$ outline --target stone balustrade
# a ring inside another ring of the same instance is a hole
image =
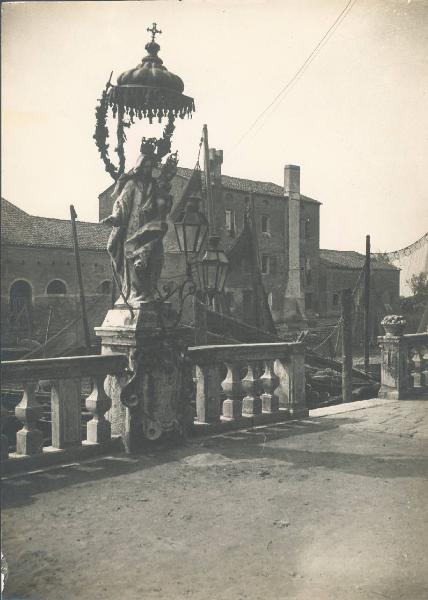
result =
[[[423,398],[428,397],[428,332],[415,334],[395,335],[388,334],[377,339],[381,349],[382,354],[381,365],[381,388],[379,392],[379,398],[398,399]]]
[[[189,348],[189,355],[196,368],[196,424],[210,424],[240,421],[260,416],[271,416],[275,420],[306,417],[308,413],[305,400],[305,384],[304,345],[298,342],[288,343],[287,342],[247,344],[199,346]],[[222,372],[226,374],[224,378]]]
[[[83,445],[99,445],[108,443],[111,439],[111,425],[104,415],[111,408],[111,400],[104,391],[104,381],[107,375],[121,375],[128,365],[127,356],[120,354],[103,355],[8,361],[2,363],[1,368],[2,385],[17,384],[23,387],[23,397],[15,409],[15,415],[22,424],[22,428],[16,433],[16,452],[9,455],[7,449],[7,439],[2,434],[2,459],[15,458],[62,451]],[[43,436],[38,426],[42,408],[36,397],[36,392],[40,381],[49,381],[51,389],[51,446],[43,448]],[[86,400],[86,408],[93,417],[87,424],[86,439],[82,441],[81,388],[81,378],[91,378],[92,390]]]

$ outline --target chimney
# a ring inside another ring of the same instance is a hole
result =
[[[221,168],[223,161],[223,150],[217,150],[214,148],[210,148],[209,151],[210,170],[211,176],[211,180],[214,185],[219,186],[221,185]]]
[[[304,296],[302,287],[301,272],[300,229],[300,214],[301,210],[300,201],[300,167],[295,165],[286,165],[284,168],[284,195],[288,200],[288,232],[286,232],[288,240],[288,278],[285,296],[284,311],[285,318],[296,318],[305,319],[305,315]]]
[[[284,170],[284,195],[289,197],[293,194],[297,194],[300,199],[300,166],[292,165],[285,165]]]

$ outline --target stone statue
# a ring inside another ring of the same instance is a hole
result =
[[[170,155],[161,169],[158,179],[153,178],[153,172],[157,159],[152,141],[142,142],[141,153],[134,168],[118,180],[113,195],[115,201],[111,215],[101,221],[113,227],[107,246],[117,283],[120,284],[122,300],[131,307],[138,307],[140,302],[148,302],[153,301],[164,261],[163,240],[168,228],[166,218],[171,209],[172,199],[170,192],[172,179],[176,172],[177,154]],[[120,297],[117,303],[121,304]]]

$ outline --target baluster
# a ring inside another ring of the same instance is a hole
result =
[[[19,404],[15,407],[15,414],[18,420],[23,423],[23,428],[16,433],[16,454],[21,455],[32,455],[42,453],[43,438],[43,434],[36,426],[39,419],[42,413],[42,408],[36,399],[35,392],[37,386],[37,382],[28,382],[24,384],[24,391],[22,399]]]
[[[423,387],[428,387],[428,346],[424,346],[422,352],[421,351],[422,359],[421,373],[422,375],[422,383]]]
[[[220,397],[221,387],[220,378],[218,366],[213,365],[205,366],[196,365],[196,421],[204,423],[211,423],[220,421],[221,405]]]
[[[265,361],[265,370],[260,379],[263,391],[261,396],[262,404],[262,412],[271,413],[279,411],[279,398],[275,391],[278,385],[278,378],[274,372],[274,361],[270,360]]]
[[[221,385],[226,397],[223,403],[223,418],[229,420],[233,420],[241,416],[242,402],[240,371],[238,363],[226,363],[227,371],[227,375]]]
[[[251,417],[262,413],[262,402],[258,392],[259,392],[259,383],[255,373],[255,367],[254,363],[249,363],[247,369],[247,374],[242,380],[241,385],[242,389],[246,394],[242,402],[242,416]]]
[[[415,347],[410,349],[409,368],[409,376],[411,383],[411,388],[417,389],[422,387],[421,376],[421,368],[422,364],[421,355],[418,348]]]
[[[81,384],[79,379],[63,379],[51,381],[51,399],[52,421],[52,449],[64,449],[68,447],[77,446],[81,445],[81,405],[80,398]]]
[[[84,444],[102,444],[111,440],[111,423],[105,417],[105,413],[112,407],[112,399],[105,393],[104,386],[105,375],[101,375],[93,378],[92,383],[93,385],[91,393],[86,399],[85,405],[87,409],[93,416],[91,420],[87,424],[87,438]]]

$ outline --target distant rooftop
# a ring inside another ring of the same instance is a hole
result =
[[[320,258],[322,262],[334,268],[344,268],[354,270],[360,270],[364,266],[365,260],[365,255],[359,253],[354,251],[344,251],[338,250],[320,249]],[[373,257],[371,261],[371,269],[376,270],[399,270],[393,265]]]
[[[280,197],[284,197],[284,191],[283,187],[271,182],[254,181],[252,180],[222,175],[221,178],[223,188],[234,191],[240,191],[250,193]],[[192,169],[181,167],[177,167],[177,176],[187,179],[189,179],[192,173]],[[321,204],[321,202],[301,194],[301,198],[305,201],[317,204]],[[103,194],[111,193],[115,184],[114,183],[101,193]],[[205,177],[204,173],[202,171],[202,179],[204,184]]]
[[[57,248],[72,248],[73,244],[70,220],[64,220],[30,215],[2,197],[1,202],[1,242],[3,246],[9,245],[18,246]],[[105,250],[109,236],[110,228],[97,223],[77,221],[77,229],[79,248],[85,250]]]

